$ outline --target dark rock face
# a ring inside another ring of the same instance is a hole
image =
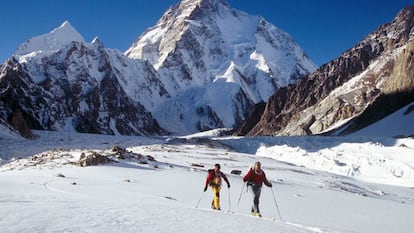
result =
[[[38,106],[47,106],[47,102],[41,94],[41,92],[37,85],[32,82],[29,75],[25,72],[20,64],[19,65],[15,59],[11,59],[1,66],[0,89],[1,90],[0,97],[0,113],[2,119],[7,119],[8,124],[12,124],[11,120],[13,119],[14,112],[19,112],[23,119],[23,121],[27,123],[29,128],[36,129],[42,129],[42,128],[38,120],[36,120],[36,116],[43,113],[42,112],[38,112],[31,107]],[[22,108],[21,106],[27,106],[30,110],[27,111],[26,108]]]
[[[237,133],[240,135],[244,135],[248,133],[260,120],[261,116],[262,116],[264,111],[265,111],[266,103],[262,102],[257,104],[253,107],[253,108],[252,112],[248,115],[247,119],[250,119],[247,121],[245,121],[240,125],[239,130]]]
[[[34,135],[31,130],[28,126],[27,122],[25,121],[23,116],[22,114],[19,110],[15,110],[10,114],[9,121],[12,127],[18,131],[20,135],[26,138],[34,138]]]
[[[22,122],[26,122],[29,129],[48,130],[60,130],[68,127],[84,133],[135,135],[161,135],[166,133],[147,110],[139,103],[132,100],[126,93],[121,85],[108,55],[102,47],[86,47],[83,43],[75,42],[49,56],[43,58],[40,64],[33,62],[20,63],[12,57],[1,66],[0,83],[0,116],[4,119],[15,119],[15,112],[19,113],[20,119],[18,126],[9,120],[10,124],[24,135],[30,137],[29,131],[21,131]],[[98,64],[97,71],[91,68],[93,64]],[[97,73],[101,76],[96,78]]]
[[[382,26],[376,31],[370,34],[362,41],[344,53],[338,58],[322,66],[318,70],[302,79],[296,85],[292,85],[279,89],[268,101],[260,121],[256,123],[258,116],[250,117],[235,133],[239,135],[299,135],[320,134],[338,122],[358,116],[358,118],[348,123],[354,126],[340,132],[336,130],[327,132],[333,134],[344,134],[352,132],[389,114],[401,107],[413,101],[414,77],[412,59],[414,53],[413,46],[409,41],[414,38],[414,7],[410,6],[402,10],[392,22]],[[372,114],[383,108],[385,103],[390,108],[380,110],[381,114]]]

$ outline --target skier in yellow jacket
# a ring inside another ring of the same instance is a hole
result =
[[[206,179],[204,190],[205,193],[209,185],[210,185],[214,194],[213,200],[212,203],[212,209],[221,210],[220,205],[220,193],[222,181],[222,177],[224,179],[227,184],[228,188],[230,188],[230,184],[226,176],[223,172],[220,171],[220,164],[215,164],[214,169],[209,170],[209,173]]]

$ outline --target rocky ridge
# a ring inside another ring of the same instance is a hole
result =
[[[155,72],[151,74],[152,67],[144,62],[136,61],[131,63],[117,51],[106,49],[97,38],[91,43],[68,39],[49,50],[31,50],[27,48],[43,48],[43,45],[32,46],[40,41],[45,44],[58,44],[54,34],[61,35],[61,30],[66,33],[77,34],[67,21],[62,26],[43,37],[36,37],[26,42],[18,49],[16,55],[6,61],[0,68],[0,87],[2,91],[0,97],[0,116],[4,119],[8,119],[13,112],[20,111],[24,121],[31,129],[46,130],[61,130],[103,134],[142,135],[155,135],[164,134],[165,130],[161,129],[150,113],[137,101],[130,97],[124,88],[127,76],[120,73],[116,63],[121,63],[124,67],[131,65],[130,69],[146,69],[146,78],[157,76]]]
[[[316,71],[299,81],[297,85],[292,85],[279,89],[269,100],[260,116],[255,115],[244,122],[235,133],[239,135],[309,135],[320,134],[339,135],[348,134],[364,127],[380,119],[406,105],[414,100],[413,70],[412,66],[414,29],[414,6],[409,6],[401,11],[391,23],[384,24],[352,48],[346,51],[338,58],[322,66]]]

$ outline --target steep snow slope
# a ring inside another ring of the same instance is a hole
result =
[[[401,109],[381,120],[350,135],[353,136],[377,136],[379,135],[393,137],[399,136],[400,137],[414,136],[414,103],[412,103],[407,106]]]
[[[61,26],[53,30],[49,33],[31,38],[17,48],[15,55],[19,58],[21,62],[24,62],[27,57],[40,56],[45,56],[52,52],[56,52],[58,50],[64,47],[73,41],[84,42],[84,38],[76,31],[68,21],[65,21]]]

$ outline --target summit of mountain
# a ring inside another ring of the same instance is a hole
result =
[[[202,0],[194,1],[184,0],[169,8],[155,25],[144,32],[124,54],[130,58],[135,59],[143,59],[151,63],[158,72],[161,80],[170,96],[154,110],[154,115],[161,125],[172,132],[181,133],[190,133],[220,127],[235,127],[244,120],[249,110],[254,104],[265,101],[279,88],[297,82],[300,78],[317,68],[290,35],[268,22],[263,17],[251,15],[233,8],[225,0]]]
[[[45,56],[49,52],[53,52],[58,50],[70,43],[74,41],[84,42],[84,38],[79,33],[69,22],[70,21],[65,21],[64,23],[50,32],[39,36],[34,37],[28,40],[19,46],[16,50],[14,55],[20,58],[27,56],[34,56],[40,53],[45,53]]]

